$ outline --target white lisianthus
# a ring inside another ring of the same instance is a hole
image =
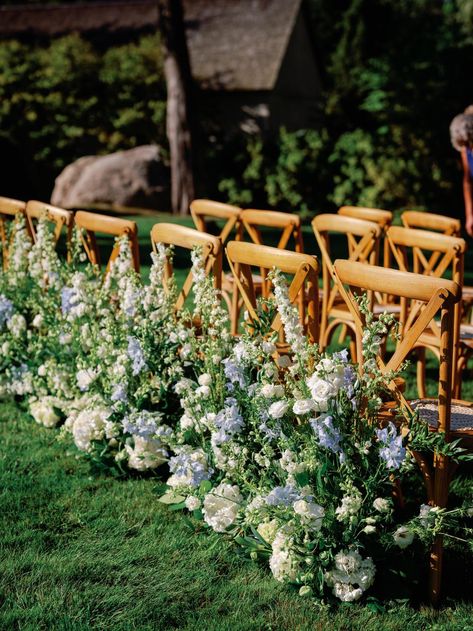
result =
[[[389,511],[391,506],[389,499],[377,497],[373,502],[373,506],[377,511],[381,513],[385,513]]]
[[[406,548],[411,545],[414,539],[414,534],[405,526],[401,526],[393,533],[393,538],[396,545],[402,549]]]
[[[205,521],[217,532],[225,532],[227,528],[235,522],[243,498],[239,490],[238,486],[224,483],[221,483],[206,495],[203,504],[204,508],[203,512]]]
[[[283,417],[287,411],[289,407],[289,403],[286,401],[277,401],[270,406],[268,410],[268,415],[274,419],[278,419]]]
[[[294,402],[293,411],[296,415],[303,415],[307,414],[313,410],[316,406],[315,402],[311,399],[301,399]]]
[[[284,388],[282,385],[264,384],[261,389],[261,394],[266,398],[279,398],[284,396]]]
[[[128,464],[129,468],[141,471],[155,468],[167,461],[168,454],[161,441],[157,439],[151,439],[138,436],[134,436],[134,447],[128,444],[125,447],[128,457]]]
[[[55,427],[61,419],[61,416],[57,414],[54,408],[57,407],[57,400],[53,397],[44,397],[43,399],[36,401],[29,402],[29,409],[31,415],[37,423],[49,428]]]
[[[191,495],[186,498],[185,503],[186,508],[190,511],[198,510],[201,506],[201,502],[199,498]]]
[[[203,373],[205,374],[201,374],[198,378],[198,382],[200,386],[209,386],[212,382],[212,378],[210,374],[208,373]]]
[[[276,536],[279,526],[278,521],[274,519],[268,522],[263,522],[258,525],[257,530],[259,534],[268,544],[272,545]]]

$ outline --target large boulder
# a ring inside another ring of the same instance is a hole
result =
[[[51,201],[54,205],[67,208],[79,208],[96,204],[106,204],[167,210],[169,209],[169,171],[163,161],[161,148],[156,145],[143,145],[130,150],[116,152],[105,156],[87,156],[80,158],[66,167],[56,179]]]

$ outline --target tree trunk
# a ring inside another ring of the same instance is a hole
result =
[[[166,129],[170,149],[171,167],[171,193],[172,211],[176,214],[188,214],[190,203],[194,197],[194,184],[192,150],[192,127],[190,101],[190,95],[192,88],[192,78],[186,40],[182,5],[180,0],[158,0],[159,26],[165,55],[164,70],[167,88],[167,116]]]

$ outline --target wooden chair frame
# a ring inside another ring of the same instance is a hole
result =
[[[126,236],[129,242],[132,255],[133,265],[136,272],[140,271],[139,257],[138,234],[137,226],[136,222],[124,219],[96,213],[84,211],[77,211],[74,218],[74,222],[80,233],[80,237],[86,253],[90,262],[95,265],[100,266],[100,254],[96,238],[96,233],[101,233],[117,237]],[[111,264],[119,255],[120,245],[116,241],[106,266],[105,275],[109,272]]]
[[[351,338],[351,351],[353,357],[355,352],[354,336],[355,331],[351,315],[345,308],[337,308],[337,300],[340,301],[339,289],[333,275],[333,264],[330,252],[330,233],[338,233],[346,236],[350,261],[373,265],[377,263],[379,254],[379,245],[382,229],[378,224],[360,219],[333,214],[323,214],[315,217],[312,221],[312,226],[322,257],[322,274],[323,282],[322,305],[320,332],[320,345],[323,350],[327,347],[336,328],[342,324],[340,339],[343,340],[348,332]]]
[[[440,232],[445,235],[459,237],[461,233],[461,222],[457,219],[443,215],[421,211],[407,210],[401,214],[401,222],[405,228],[423,229],[436,232]]]
[[[403,326],[402,338],[393,355],[387,363],[378,357],[378,365],[383,374],[397,370],[408,355],[425,329],[429,327],[436,314],[440,312],[441,316],[440,323],[441,336],[440,341],[440,367],[438,397],[438,431],[443,432],[447,441],[451,438],[450,424],[451,416],[452,391],[454,306],[461,299],[461,288],[453,281],[374,266],[367,266],[338,259],[334,265],[334,273],[342,295],[353,317],[357,332],[358,355],[362,361],[362,338],[365,321],[355,300],[352,288],[374,292],[384,290],[404,301],[412,301],[423,304],[423,308],[418,313],[416,321],[411,323],[410,327]],[[429,503],[443,508],[447,504],[451,470],[448,457],[436,453],[432,466],[424,455],[415,453],[416,459],[420,466],[424,478]],[[442,537],[438,536],[432,548],[430,560],[430,600],[436,605],[440,595],[443,549]],[[412,409],[393,381],[389,385],[395,399],[403,407],[412,412]]]
[[[464,240],[459,238],[422,230],[393,226],[387,231],[386,238],[393,259],[397,264],[400,271],[408,271],[425,276],[435,278],[442,278],[447,272],[451,272],[452,280],[462,287],[464,271],[464,257],[466,250],[466,244]],[[433,320],[430,327],[430,334],[424,334],[415,345],[418,354],[417,371],[417,384],[419,396],[425,399],[425,350],[429,349],[440,359],[440,350],[441,332],[438,324]],[[462,305],[461,301],[455,304],[454,315],[453,335],[454,355],[454,366],[452,387],[456,397],[460,395],[461,389],[461,371],[457,370],[460,354],[460,325],[462,314]],[[409,315],[404,314],[402,317],[408,327],[418,314],[420,303],[411,303]],[[412,252],[412,269],[409,269],[408,252]]]
[[[378,224],[382,228],[383,252],[383,265],[386,267],[390,267],[390,259],[389,248],[384,238],[386,230],[392,225],[393,217],[393,213],[390,211],[376,208],[352,206],[343,206],[337,210],[337,214],[344,216],[361,219],[367,221],[371,221]]]
[[[204,233],[208,233],[206,220],[209,218],[222,220],[225,221],[224,225],[219,235],[218,234],[223,246],[233,231],[237,232],[239,228],[240,218],[242,209],[236,206],[231,205],[207,199],[196,199],[190,205],[191,215],[195,225],[196,229]]]
[[[277,248],[238,241],[232,241],[227,244],[226,253],[229,265],[234,275],[235,281],[249,314],[250,319],[254,322],[259,320],[256,312],[257,296],[251,268],[257,267],[269,270],[276,268],[282,272],[293,276],[289,289],[289,298],[292,303],[297,302],[299,306],[299,317],[310,342],[314,343],[318,341],[319,313],[318,288],[318,262],[315,256],[288,251]],[[282,329],[282,322],[278,313],[271,324],[272,329],[281,333]],[[298,300],[299,296],[305,296],[305,299]]]
[[[206,234],[197,230],[176,224],[166,223],[156,223],[151,230],[151,239],[153,250],[157,252],[156,245],[159,243],[175,246],[190,250],[197,246],[202,247],[203,259],[206,273],[213,271],[214,285],[217,290],[221,290],[222,262],[222,248],[220,238]],[[175,304],[175,311],[182,309],[182,308],[190,292],[193,282],[192,269],[187,276]],[[168,280],[172,274],[172,266],[169,260],[166,269],[166,280]]]
[[[10,245],[8,237],[8,231],[7,224],[12,222],[18,214],[23,214],[26,218],[26,202],[10,198],[0,196],[0,240],[2,247],[2,254],[3,268],[6,269],[8,262],[8,252]],[[29,227],[27,222],[27,228],[29,235]]]

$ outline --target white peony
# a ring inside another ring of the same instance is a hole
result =
[[[37,423],[49,428],[55,427],[61,419],[61,416],[56,413],[54,407],[57,407],[57,399],[53,397],[44,397],[43,399],[36,401],[29,402],[29,409],[31,415]]]
[[[287,411],[289,407],[289,403],[286,401],[279,401],[272,403],[268,410],[268,415],[274,419],[282,418]]]
[[[243,500],[238,487],[239,486],[222,483],[209,492],[204,499],[204,520],[217,532],[223,532],[235,522],[240,505]]]
[[[414,539],[414,534],[405,526],[400,526],[393,535],[393,538],[396,545],[402,549],[403,549],[411,545]]]
[[[128,467],[139,471],[143,471],[157,467],[167,461],[168,454],[160,440],[144,438],[139,436],[134,436],[134,446],[126,445],[125,448],[128,455]]]

